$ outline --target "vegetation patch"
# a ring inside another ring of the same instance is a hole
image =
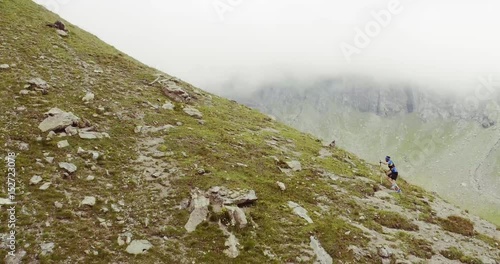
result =
[[[432,243],[426,240],[422,239],[416,238],[413,236],[404,232],[398,232],[397,236],[401,241],[405,242],[402,246],[405,250],[408,253],[423,259],[431,259],[434,254],[435,254],[432,248]]]
[[[419,229],[417,225],[412,223],[412,222],[405,217],[398,213],[389,211],[379,211],[377,215],[374,218],[375,221],[380,224],[386,227],[396,229],[400,229],[410,231],[418,231]]]
[[[449,216],[449,217],[445,219],[441,218],[439,219],[439,223],[441,227],[445,230],[466,236],[472,236],[475,234],[474,230],[474,226],[472,222],[469,220],[465,218],[458,216]]]

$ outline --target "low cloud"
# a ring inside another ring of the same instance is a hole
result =
[[[315,0],[310,1],[286,0],[188,0],[184,1],[136,0],[83,1],[67,0],[36,0],[52,9],[71,22],[95,34],[104,40],[145,63],[190,82],[202,88],[216,93],[226,89],[243,92],[258,88],[265,84],[283,80],[306,82],[348,75],[367,76],[387,81],[412,82],[449,90],[473,89],[479,77],[498,73],[500,68],[500,36],[498,32],[500,2],[491,0],[480,1],[380,0],[339,1]],[[347,45],[358,49],[347,58],[343,47]],[[368,38],[369,44],[357,45],[355,41]]]

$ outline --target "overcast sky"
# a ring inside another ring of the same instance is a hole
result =
[[[143,62],[209,91],[216,92],[230,81],[240,89],[252,89],[262,83],[289,79],[303,81],[346,74],[355,74],[402,80],[423,80],[449,88],[469,86],[477,77],[500,71],[500,0],[463,1],[459,0],[383,0],[230,0],[36,0],[72,23],[92,33],[121,50]]]

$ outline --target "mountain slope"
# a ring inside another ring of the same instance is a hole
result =
[[[15,228],[7,226],[6,220],[12,218],[4,199],[0,215],[3,251],[9,263],[314,263],[327,263],[434,262],[445,263],[457,258],[466,263],[492,263],[500,258],[500,233],[495,226],[446,203],[441,199],[403,181],[404,196],[389,191],[387,183],[381,184],[378,168],[340,149],[327,149],[313,136],[301,133],[247,107],[207,93],[180,80],[145,66],[65,21],[70,33],[58,32],[45,24],[61,19],[28,0],[1,0],[0,5],[0,66],[0,92],[2,96],[0,143],[5,147],[2,154],[10,163],[3,163],[2,172],[13,166],[17,171],[15,198]],[[11,231],[15,231],[15,257],[8,256]],[[0,197],[7,197],[9,191],[5,183]]]
[[[500,100],[493,95],[489,101],[485,101],[476,109],[470,109],[461,97],[434,93],[421,88],[399,89],[405,85],[386,86],[374,82],[353,80],[344,82],[334,81],[311,84],[305,87],[293,89],[287,86],[276,86],[271,89],[263,89],[240,100],[298,129],[315,135],[326,141],[337,140],[337,144],[368,160],[377,160],[389,154],[395,158],[404,178],[429,190],[435,191],[450,201],[500,225],[500,198],[497,193],[500,187],[499,174],[500,168],[498,143],[500,139],[498,120],[498,112],[490,109],[499,109]]]

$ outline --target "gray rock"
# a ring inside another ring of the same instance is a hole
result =
[[[78,133],[78,128],[73,126],[69,126],[65,128],[65,130],[66,134],[67,134],[71,136],[77,135]]]
[[[238,248],[240,244],[238,240],[235,236],[235,235],[231,233],[227,230],[225,226],[223,226],[219,221],[219,226],[222,231],[227,238],[225,242],[225,246],[228,247],[223,251],[225,255],[229,257],[230,258],[234,258],[238,257],[240,253]]]
[[[48,86],[47,82],[40,78],[34,78],[27,81],[27,82],[32,88],[35,87],[44,89],[48,89],[49,88],[49,84]]]
[[[483,264],[497,264],[497,262],[493,259],[487,256],[484,256],[479,259],[481,260]]]
[[[52,242],[48,243],[44,243],[40,245],[41,249],[41,255],[47,255],[53,253],[53,248],[54,250],[55,244]]]
[[[80,131],[78,134],[80,138],[85,139],[95,139],[110,138],[109,134],[108,134],[104,132],[98,132],[84,131]]]
[[[162,109],[167,110],[174,110],[174,106],[175,107],[172,103],[168,102],[162,105]]]
[[[64,129],[68,126],[70,126],[81,120],[71,112],[65,112],[56,108],[54,108],[45,114],[49,116],[43,121],[39,124],[38,128],[43,132],[58,130]]]
[[[30,183],[31,185],[35,185],[39,183],[43,180],[41,176],[36,175],[34,176],[30,179]]]
[[[188,106],[183,109],[184,112],[190,116],[200,119],[203,117],[202,113],[197,109],[193,107]]]
[[[388,248],[384,246],[385,247],[382,247],[378,248],[378,253],[380,257],[385,258],[390,258],[392,255],[392,251]]]
[[[143,133],[143,134],[160,132],[167,131],[176,126],[169,125],[165,125],[160,127],[144,126],[137,126],[134,130],[135,133]]]
[[[172,81],[168,81],[163,89],[164,94],[170,98],[170,99],[175,101],[178,102],[186,102],[191,100],[191,96],[186,92],[179,86],[178,86],[176,82]]]
[[[52,182],[47,182],[45,183],[41,186],[38,188],[41,190],[46,190],[50,187],[51,183]]]
[[[125,242],[122,238],[120,234],[117,239],[117,242],[119,246],[123,246],[125,243]]]
[[[63,141],[59,141],[57,144],[58,148],[63,148],[68,147],[70,146],[68,141],[66,140],[61,140]]]
[[[127,247],[126,249],[127,253],[136,255],[139,254],[143,254],[147,252],[147,250],[148,250],[154,246],[147,240],[133,240]]]
[[[81,203],[81,205],[83,205],[94,206],[96,202],[96,198],[92,196],[85,196]]]
[[[249,191],[241,193],[236,193],[231,196],[233,197],[226,198],[228,197],[223,197],[223,203],[226,205],[233,205],[231,204],[237,205],[241,205],[255,202],[258,199],[254,190],[249,190]]]
[[[63,206],[63,204],[57,201],[55,203],[54,201],[54,206],[59,209],[61,209]]]
[[[49,163],[53,163],[54,159],[54,157],[46,157],[45,160]]]
[[[11,205],[16,203],[14,202],[13,202],[9,199],[4,198],[0,198],[0,205]]]
[[[313,236],[310,236],[310,245],[314,252],[316,256],[316,260],[315,263],[320,264],[330,264],[334,263],[332,258],[321,245],[319,241]]]
[[[71,163],[64,162],[60,162],[59,165],[59,167],[66,170],[67,172],[72,173],[76,171],[77,170],[77,166]]]
[[[11,67],[7,64],[0,64],[0,69],[8,69]]]
[[[21,151],[29,150],[29,145],[28,143],[20,142],[18,145],[18,149]]]
[[[95,179],[95,177],[91,175],[87,176],[86,180],[89,181],[91,181]]]
[[[92,92],[87,92],[85,96],[82,99],[82,101],[86,102],[90,102],[90,101],[94,100],[95,96]]]
[[[292,169],[294,171],[298,171],[302,170],[301,163],[298,161],[295,160],[293,161],[286,162],[286,163],[290,169]]]
[[[281,190],[281,191],[285,191],[286,189],[286,188],[285,184],[279,181],[276,182],[276,183]]]
[[[241,208],[234,206],[227,206],[226,208],[228,211],[231,217],[232,226],[233,225],[238,225],[240,229],[241,228],[245,228],[248,223],[245,213]]]
[[[294,213],[304,219],[310,224],[314,223],[313,222],[313,221],[308,215],[308,211],[296,203],[291,201],[289,201],[288,204],[288,206],[292,209]]]
[[[381,199],[386,199],[386,198],[390,199],[395,198],[387,192],[383,191],[378,191],[374,193],[374,196]]]
[[[57,29],[56,32],[59,36],[66,37],[68,36],[68,33],[67,32],[63,30]]]
[[[210,204],[210,200],[203,195],[199,190],[192,191],[192,197],[190,206],[191,212],[190,216],[187,222],[184,227],[189,233],[194,231],[199,224],[203,222],[207,218],[208,214],[208,205]]]
[[[23,260],[27,253],[25,250],[21,249],[22,250],[16,250],[16,253],[14,253],[14,256],[8,255],[8,253],[5,257],[5,263],[8,264],[20,264],[24,263]]]

